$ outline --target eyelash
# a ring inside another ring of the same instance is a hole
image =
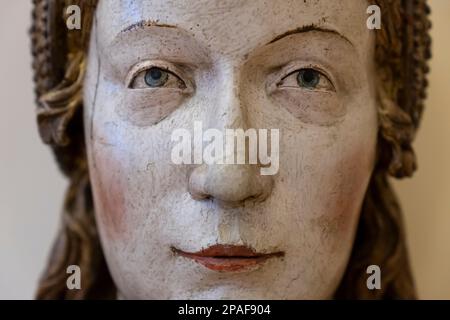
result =
[[[334,79],[325,71],[320,67],[316,65],[302,63],[297,61],[288,64],[283,67],[277,68],[277,71],[272,72],[268,79],[266,89],[269,95],[283,88],[282,85],[285,81],[293,75],[297,74],[303,70],[312,70],[320,75],[321,79],[327,81],[328,85],[326,88],[306,88],[301,86],[297,84],[293,85],[287,87],[295,89],[309,90],[313,92],[336,92],[336,88]]]
[[[168,78],[164,84],[165,84],[169,81],[171,77],[175,78],[178,82],[178,89],[191,91],[192,87],[189,81],[184,80],[182,76],[178,75],[183,73],[177,68],[171,64],[165,62],[159,61],[150,62],[146,61],[136,64],[131,70],[128,75],[126,79],[126,84],[127,88],[134,89],[141,89],[162,88],[163,86],[160,87],[156,86],[154,87],[150,86],[146,80],[146,77],[149,71],[153,69],[156,71],[161,71],[166,73]],[[133,86],[139,79],[142,75],[142,81],[144,84],[143,88],[134,88]]]
[[[287,81],[291,76],[296,75],[296,82],[298,87],[303,88],[307,90],[326,91],[336,91],[333,83],[327,75],[323,72],[313,67],[307,67],[305,68],[301,68],[289,73],[276,83],[278,88],[282,83]],[[312,81],[317,81],[312,85],[306,83]],[[316,76],[316,79],[306,79],[312,77]],[[322,80],[326,82],[325,84],[322,83]],[[322,88],[320,86],[321,82]]]
[[[126,83],[128,88],[133,89],[151,89],[164,88],[166,83],[170,80],[170,77],[175,78],[178,82],[176,86],[166,88],[178,89],[180,90],[192,92],[193,88],[189,81],[185,81],[179,74],[181,73],[176,67],[169,63],[161,61],[155,61],[153,62],[145,61],[134,66],[127,77]],[[332,91],[336,91],[334,83],[327,74],[318,67],[314,66],[306,66],[299,69],[297,64],[297,68],[287,66],[275,75],[279,80],[275,82],[271,81],[272,85],[269,85],[268,89],[269,93],[278,88],[292,76],[297,74],[297,85],[286,86],[292,88],[297,87],[306,90],[327,92]],[[153,69],[157,69],[154,71],[161,71],[167,73],[166,77],[168,77],[164,83],[160,86],[151,86],[146,79],[148,72]],[[309,87],[306,85],[301,86],[299,82],[298,77],[302,71],[305,72],[311,71],[316,73],[319,77],[317,84],[315,86]],[[142,78],[143,87],[134,87],[135,82],[139,80],[139,75],[143,75]],[[323,88],[317,88],[316,86],[320,84],[321,79],[324,79],[328,84]]]

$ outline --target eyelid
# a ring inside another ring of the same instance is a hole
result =
[[[190,92],[194,89],[190,80],[183,76],[184,72],[178,67],[173,64],[166,61],[158,60],[147,60],[136,63],[134,66],[133,65],[127,75],[125,80],[125,84],[127,88],[131,88],[132,83],[136,76],[142,72],[147,70],[153,67],[159,68],[169,73],[183,81],[186,86],[186,90]]]
[[[277,89],[279,84],[286,78],[296,72],[298,72],[302,69],[313,69],[319,72],[330,82],[333,87],[334,91],[336,91],[336,82],[330,74],[324,68],[317,64],[304,62],[300,61],[294,61],[284,66],[278,70],[271,76],[267,86],[267,90],[269,94],[273,92]]]

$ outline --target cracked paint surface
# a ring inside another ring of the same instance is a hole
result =
[[[331,298],[344,272],[351,251],[362,202],[373,168],[377,135],[376,99],[374,94],[373,35],[366,27],[366,3],[360,0],[270,1],[162,1],[100,0],[91,39],[84,96],[85,119],[89,164],[97,221],[106,258],[121,298],[156,299],[306,299]],[[261,177],[255,165],[174,165],[171,161],[171,133],[178,128],[192,128],[194,121],[202,121],[205,128],[275,128],[280,130],[280,165],[278,175]],[[284,256],[268,259],[261,267],[243,272],[220,272],[208,269],[192,260],[175,255],[171,248],[194,252],[217,244],[244,245],[262,253],[283,252]],[[144,63],[168,70],[188,85],[169,88],[130,88],[128,84],[134,66]],[[323,90],[314,90],[297,87],[293,73],[305,67],[320,71]]]

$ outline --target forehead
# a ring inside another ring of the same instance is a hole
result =
[[[149,25],[159,25],[182,30],[192,36],[196,41],[209,50],[223,53],[248,54],[253,50],[292,30],[313,26],[335,31],[350,41],[363,57],[370,44],[370,32],[366,26],[367,15],[366,11],[368,4],[363,0],[342,0],[338,1],[320,0],[273,0],[269,1],[261,0],[182,0],[101,0],[97,9],[96,18],[100,40],[105,44],[112,43],[117,36],[134,25],[144,22]]]

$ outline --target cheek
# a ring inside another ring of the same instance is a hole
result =
[[[323,187],[327,189],[327,194],[322,194],[324,209],[323,214],[316,218],[314,222],[317,227],[322,230],[322,238],[335,238],[348,239],[353,236],[355,231],[365,193],[370,179],[373,168],[374,150],[368,145],[362,145],[352,148],[342,152],[342,157],[335,159],[328,172],[327,177],[322,176],[322,181],[329,182]],[[337,241],[333,246],[333,250],[340,245]]]
[[[289,88],[278,90],[271,97],[274,103],[285,109],[296,118],[300,120],[302,123],[315,124],[321,126],[329,126],[335,123],[345,115],[346,110],[345,106],[335,93],[325,92],[309,92],[305,89]]]
[[[302,221],[311,228],[308,232],[312,233],[323,242],[327,240],[331,247],[338,246],[351,238],[354,232],[359,215],[361,205],[372,173],[375,154],[376,131],[364,138],[350,134],[346,135],[338,130],[324,128],[322,129],[286,137],[280,168],[281,174],[277,184],[292,204],[291,210],[296,213],[296,218]]]
[[[180,106],[187,95],[175,89],[141,89],[139,90],[132,90],[122,93],[117,104],[116,111],[120,118],[124,121],[130,122],[132,125],[140,127],[147,127],[156,124],[171,114],[176,108]]]
[[[125,187],[125,183],[119,159],[115,158],[114,155],[101,149],[95,150],[92,156],[91,177],[95,204],[98,223],[100,228],[104,230],[106,235],[110,238],[117,238],[124,234],[126,229],[124,216],[126,209],[126,203],[124,193]]]

